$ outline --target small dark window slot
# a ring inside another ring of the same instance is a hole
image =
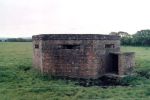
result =
[[[113,44],[105,44],[105,48],[114,48],[116,46]]]
[[[62,45],[61,48],[64,49],[80,49],[80,45]]]
[[[39,45],[37,44],[35,44],[35,48],[38,49],[39,47]]]

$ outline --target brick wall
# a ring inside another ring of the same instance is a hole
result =
[[[127,53],[123,53],[119,55],[119,73],[117,74],[121,75],[124,75],[131,74],[135,65],[135,53],[131,52],[125,52]]]
[[[43,64],[42,57],[43,57],[42,52],[42,40],[34,40],[33,43],[33,65],[35,68],[36,69],[42,72],[43,72],[43,65],[42,62]]]
[[[44,73],[48,73],[56,76],[60,76],[77,77],[84,78],[95,77],[97,74],[97,65],[95,65],[95,55],[93,47],[93,41],[91,40],[82,40],[78,41],[74,40],[48,40],[43,42],[43,71]]]

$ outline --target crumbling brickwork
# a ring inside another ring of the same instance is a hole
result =
[[[111,56],[113,52],[120,52],[120,38],[119,36],[109,35],[89,34],[50,34],[46,35],[42,34],[44,35],[37,35],[33,36],[33,52],[34,50],[33,59],[33,63],[34,67],[44,73],[51,75],[57,76],[61,76],[75,78],[83,78],[88,79],[90,78],[95,79],[107,73],[113,73],[123,75],[121,74],[126,74],[130,66],[130,70],[134,65],[134,54],[130,54],[121,56],[120,55],[119,53],[115,53],[115,56]],[[115,57],[115,59],[112,58]]]

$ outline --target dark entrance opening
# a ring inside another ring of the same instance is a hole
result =
[[[112,64],[111,73],[118,74],[118,55],[116,54],[112,54]]]

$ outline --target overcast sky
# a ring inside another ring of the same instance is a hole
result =
[[[0,37],[29,37],[36,34],[57,33],[90,33],[107,34],[113,31],[125,31],[131,34],[132,34],[139,30],[144,29],[150,29],[150,0],[0,0]]]

